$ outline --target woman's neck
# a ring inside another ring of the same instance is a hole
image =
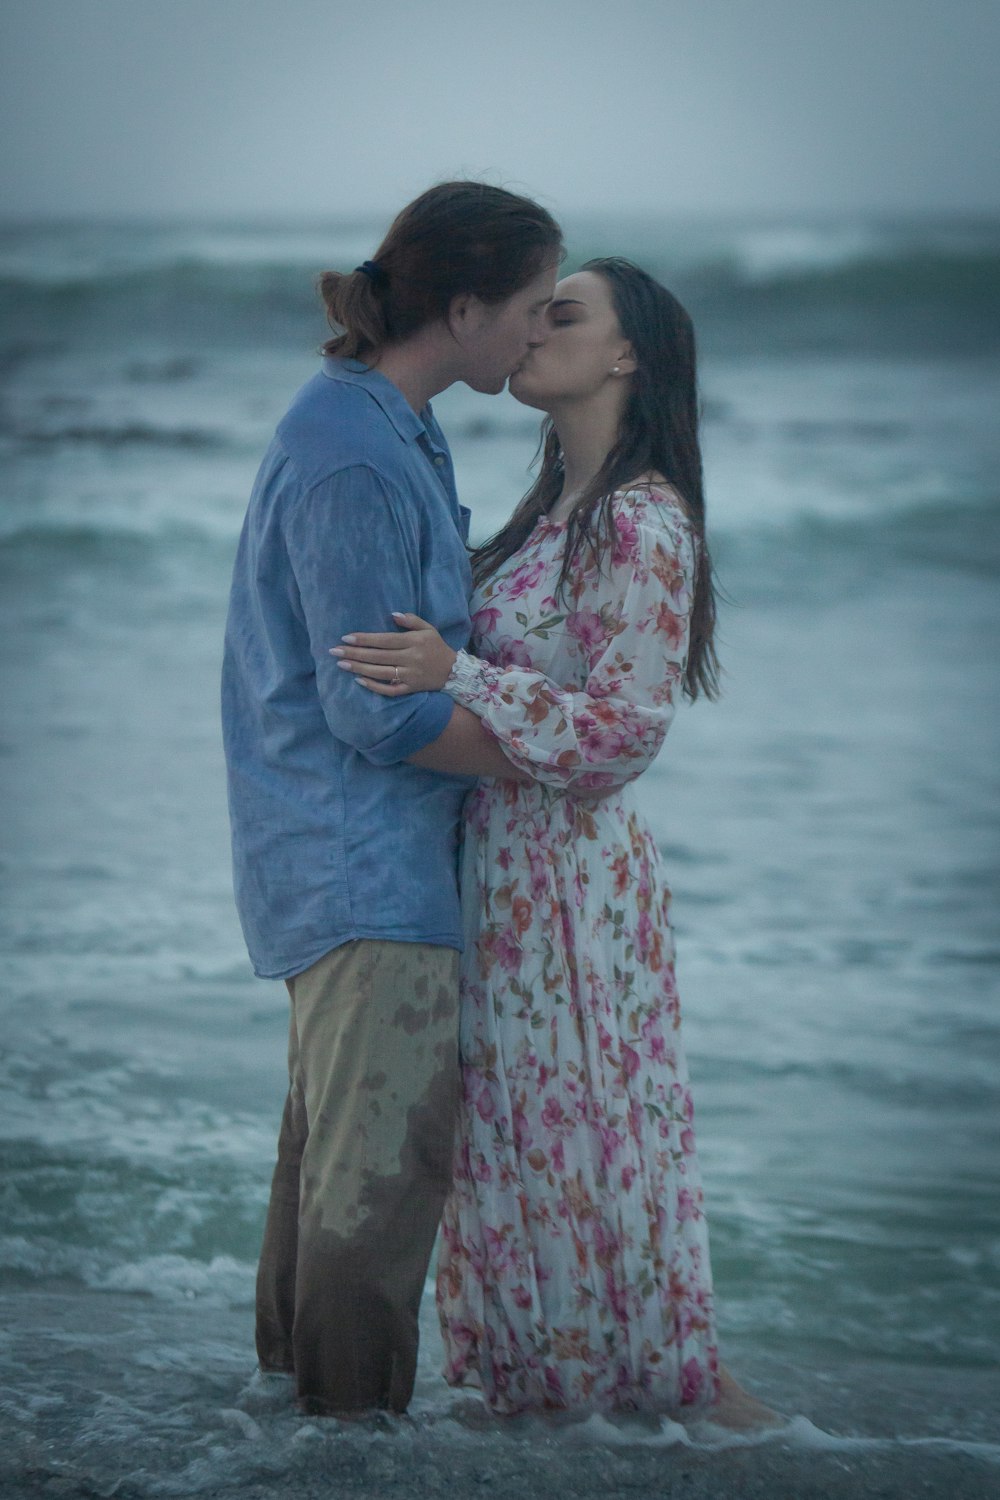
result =
[[[618,439],[624,394],[622,388],[622,398],[612,404],[608,401],[580,403],[550,412],[563,454],[564,479],[562,492],[551,514],[563,520],[603,466],[610,451]]]

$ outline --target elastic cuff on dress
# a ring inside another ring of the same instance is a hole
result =
[[[485,663],[478,658],[460,649],[456,654],[452,667],[443,689],[452,699],[464,705],[475,701],[482,687]]]

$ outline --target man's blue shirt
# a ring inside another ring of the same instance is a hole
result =
[[[237,904],[253,966],[261,977],[288,978],[350,939],[367,937],[462,947],[456,873],[457,826],[461,801],[473,778],[438,774],[408,764],[406,758],[441,735],[454,707],[444,692],[387,698],[364,689],[328,652],[347,631],[391,631],[391,610],[412,611],[430,622],[456,651],[469,641],[471,575],[466,549],[469,513],[458,504],[449,450],[429,405],[418,416],[391,381],[356,362],[325,358],[321,370],[299,391],[267,450],[253,489],[235,563],[225,643],[222,700]]]

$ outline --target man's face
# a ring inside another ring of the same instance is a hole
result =
[[[460,378],[474,390],[490,395],[502,391],[507,380],[534,347],[545,342],[550,330],[546,314],[556,284],[557,268],[554,262],[547,266],[528,284],[503,303],[490,306],[473,299],[460,336],[466,357]]]

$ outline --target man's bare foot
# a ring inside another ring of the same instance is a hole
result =
[[[754,1433],[784,1426],[788,1419],[780,1413],[770,1408],[752,1396],[737,1383],[724,1367],[720,1367],[720,1390],[717,1402],[699,1414],[701,1419],[734,1432]]]

